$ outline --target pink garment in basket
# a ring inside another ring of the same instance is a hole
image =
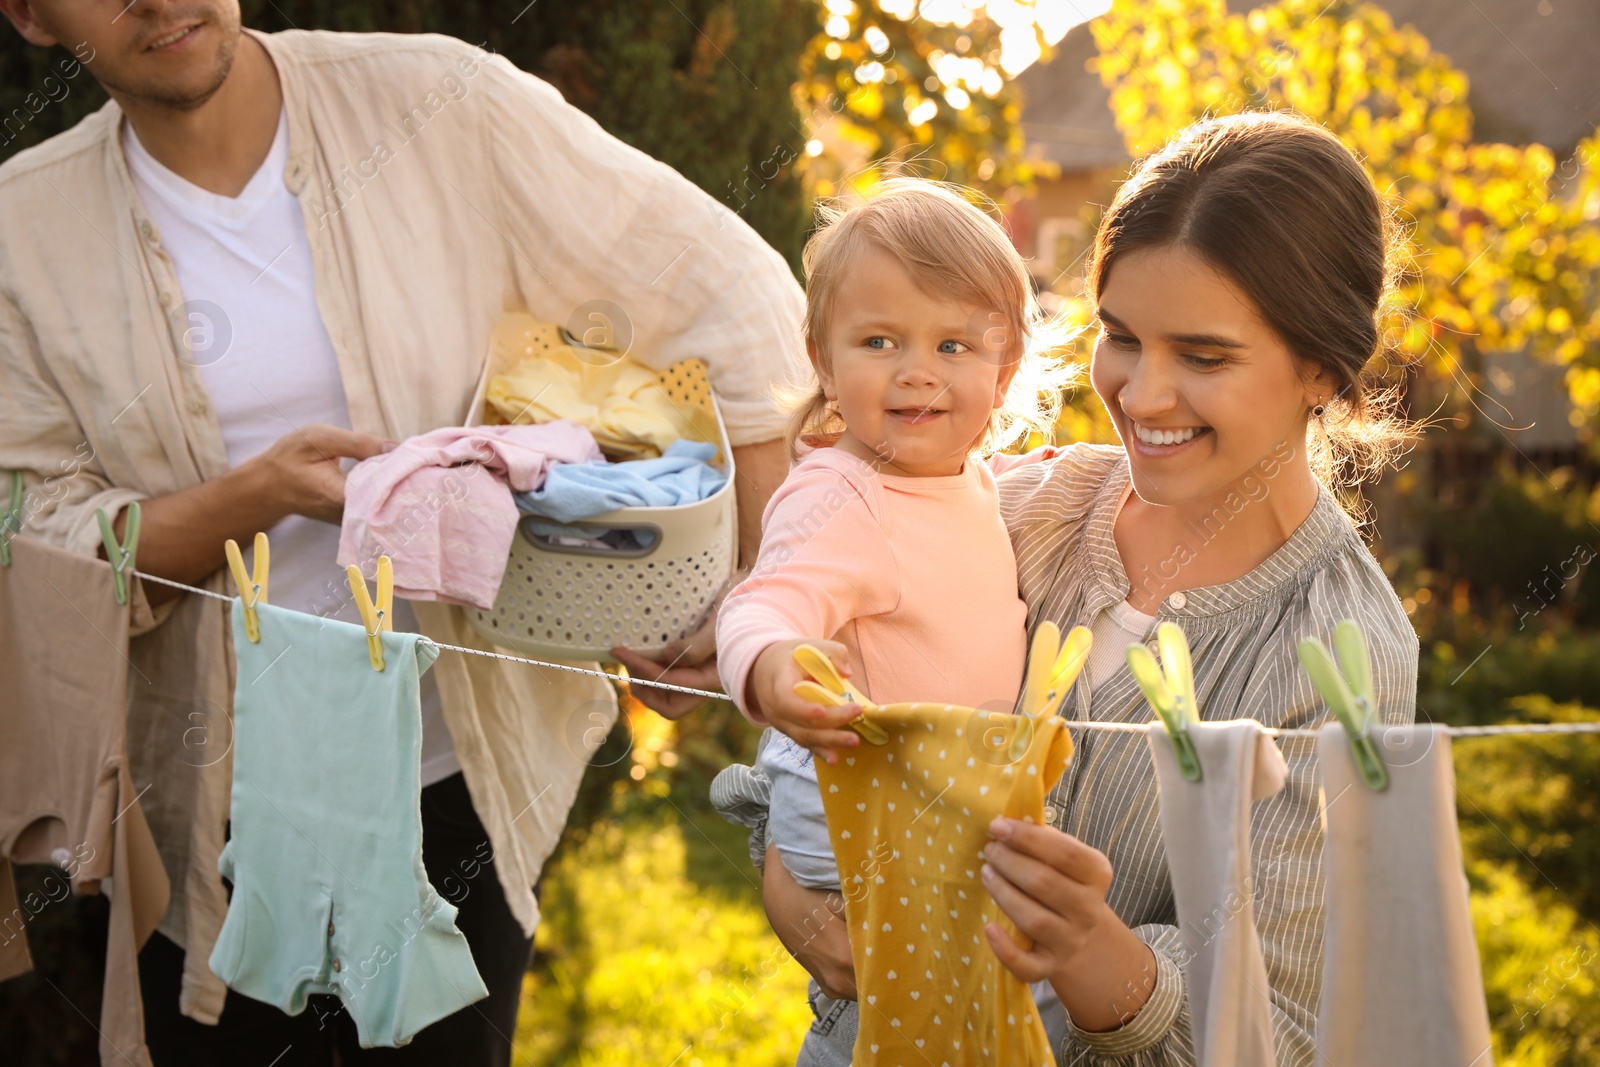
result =
[[[603,458],[590,431],[572,421],[563,420],[537,425],[441,428],[406,440],[393,451],[358,463],[347,477],[338,564],[356,563],[371,577],[378,555],[387,554],[392,561],[396,595],[406,598],[470,605],[486,610],[493,608],[507,563],[519,516],[511,492],[538,489],[554,464],[596,462]]]

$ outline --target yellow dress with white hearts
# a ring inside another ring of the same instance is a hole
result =
[[[988,923],[997,921],[1026,947],[1028,943],[999,909],[979,878],[990,822],[998,816],[1042,822],[1044,797],[1065,771],[1073,751],[1069,734],[1055,712],[1087,654],[1087,633],[1074,632],[1058,658],[1053,633],[1035,641],[1024,703],[1035,715],[1013,715],[938,704],[909,703],[868,707],[867,717],[882,743],[860,744],[831,766],[818,760],[816,769],[845,901],[861,1018],[852,1062],[887,1067],[945,1067],[1054,1064],[1053,1054],[1028,986],[998,962],[983,933]]]

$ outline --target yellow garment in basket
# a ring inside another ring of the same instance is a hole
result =
[[[567,419],[589,428],[603,452],[617,458],[651,458],[680,438],[703,439],[703,429],[690,424],[695,413],[675,404],[661,383],[661,375],[624,356],[600,350],[576,350],[566,345],[558,345],[520,362],[490,381],[485,397],[488,403],[505,422],[523,424]]]
[[[987,943],[983,928],[994,921],[1026,947],[1030,943],[1001,912],[979,877],[990,822],[1000,816],[1042,823],[1044,798],[1066,769],[1074,746],[1056,710],[1088,654],[1088,631],[1075,631],[1058,659],[1055,627],[1044,624],[1033,645],[1024,707],[1037,710],[1034,718],[924,702],[867,707],[866,718],[888,740],[852,748],[835,765],[815,764],[843,890],[860,1006],[860,1025],[852,1062],[883,1067],[1053,1066],[1054,1056],[1027,984],[1004,968]]]

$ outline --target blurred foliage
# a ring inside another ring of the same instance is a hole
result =
[[[1413,618],[1421,637],[1418,700],[1418,719],[1457,725],[1483,725],[1503,722],[1550,721],[1529,714],[1537,707],[1527,701],[1538,695],[1557,705],[1584,705],[1600,708],[1600,635],[1568,628],[1518,632],[1488,625],[1470,611],[1430,610],[1439,606],[1435,600],[1427,609],[1419,607]]]
[[[806,999],[806,975],[769,929],[760,901],[757,877],[744,855],[742,835],[708,811],[703,800],[692,812],[661,805],[661,813],[599,825],[547,869],[534,969],[528,978],[518,1027],[517,1058],[538,1065],[632,1065],[640,1063],[722,1065],[788,1065],[812,1017]]]
[[[870,182],[876,165],[889,158],[908,163],[915,174],[983,189],[997,199],[1026,192],[1036,177],[1055,176],[1054,165],[1026,161],[1020,123],[1021,101],[1004,64],[1003,36],[1013,57],[1030,42],[1035,56],[1045,45],[1038,19],[1054,12],[1053,4],[1041,10],[1015,3],[982,6],[909,0],[878,0],[873,11],[864,0],[827,0],[817,9],[821,30],[805,48],[795,95],[810,128],[809,150],[800,165],[811,196],[829,196],[842,191],[852,180]]]
[[[1480,613],[1487,613],[1518,630],[1563,623],[1600,624],[1600,568],[1590,567],[1598,553],[1595,542],[1600,539],[1600,488],[1580,480],[1573,468],[1523,473],[1504,463],[1474,489],[1470,499],[1436,501],[1427,507],[1427,520],[1440,552],[1440,573],[1450,575],[1454,584],[1465,583]]]
[[[546,868],[534,968],[526,983],[516,1053],[538,1067],[571,1064],[787,1065],[792,1062],[811,1017],[806,998],[807,977],[770,930],[761,904],[759,878],[748,859],[745,830],[723,822],[709,806],[709,777],[732,761],[751,759],[757,734],[727,702],[714,702],[677,724],[669,723],[632,701],[584,782],[581,812]]]
[[[64,1067],[99,1063],[97,1033],[90,1020],[98,1021],[101,1012],[105,948],[109,925],[110,899],[104,895],[80,896],[71,894],[69,881],[62,869],[45,865],[14,865],[11,870],[14,876],[18,911],[0,917],[0,939],[25,936],[35,969],[0,984],[0,1062],[31,1067]]]
[[[1343,139],[1368,167],[1407,237],[1398,292],[1387,334],[1395,359],[1418,366],[1442,383],[1477,387],[1459,361],[1467,338],[1484,350],[1528,348],[1568,366],[1568,388],[1579,411],[1592,420],[1600,415],[1600,153],[1600,131],[1559,162],[1541,145],[1473,144],[1467,80],[1412,27],[1398,28],[1380,6],[1347,0],[1278,0],[1247,12],[1229,12],[1225,0],[1116,0],[1109,14],[1092,24],[1099,51],[1096,64],[1129,149],[1137,158],[1158,148],[1182,128],[1203,117],[1260,109],[1293,109],[1323,124]]]
[[[1600,989],[1596,981],[1596,963],[1600,958],[1600,934],[1549,890],[1531,889],[1510,865],[1478,860],[1467,865],[1473,891],[1472,910],[1484,976],[1492,1032],[1494,1062],[1504,1067],[1589,1067],[1600,1057]]]
[[[1471,762],[1458,784],[1461,830],[1465,847],[1476,857],[1505,864],[1510,870],[1525,862],[1521,875],[1532,889],[1554,890],[1563,902],[1592,923],[1600,921],[1600,880],[1593,878],[1600,865],[1600,736],[1534,736],[1496,741],[1461,739],[1458,762]],[[1506,720],[1537,722],[1600,721],[1600,712],[1577,703],[1557,703],[1546,694],[1529,694],[1510,698]]]
[[[1577,1067],[1594,1063],[1600,1046],[1600,834],[1600,735],[1458,739],[1453,744],[1461,838],[1473,897],[1473,913],[1498,1063],[1506,1067]],[[1400,585],[1422,638],[1417,718],[1459,725],[1600,721],[1600,635],[1548,619],[1519,631],[1504,618],[1491,620],[1465,595],[1422,596],[1429,587],[1403,575]]]
[[[667,163],[740,216],[797,267],[806,218],[795,167],[785,164],[804,150],[793,94],[803,48],[815,25],[815,0],[614,0],[584,3],[509,5],[482,0],[240,0],[244,25],[268,32],[296,28],[350,31],[439,32],[479,45],[554,83],[571,103],[590,114],[613,135]],[[9,126],[0,119],[0,160],[69,127],[105,102],[105,93],[65,49],[34,49],[8,27],[0,35],[0,116],[13,116]]]

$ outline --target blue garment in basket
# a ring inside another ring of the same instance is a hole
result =
[[[551,467],[541,488],[515,494],[519,512],[536,515],[562,523],[571,523],[625,507],[663,507],[694,503],[712,496],[726,484],[726,473],[708,464],[718,452],[714,444],[678,439],[669,446],[660,458],[612,463],[561,464]]]
[[[438,647],[412,633],[383,633],[385,671],[372,670],[363,627],[266,605],[258,605],[260,643],[247,640],[241,601],[233,600],[232,620],[237,666],[230,838],[219,860],[219,871],[234,884],[229,910],[208,964],[230,988],[294,1015],[304,1010],[308,993],[336,993],[356,1023],[361,1047],[405,1045],[421,1029],[487,995],[465,939],[455,925],[456,909],[430,886],[421,856],[420,779],[420,677],[438,656]]]

